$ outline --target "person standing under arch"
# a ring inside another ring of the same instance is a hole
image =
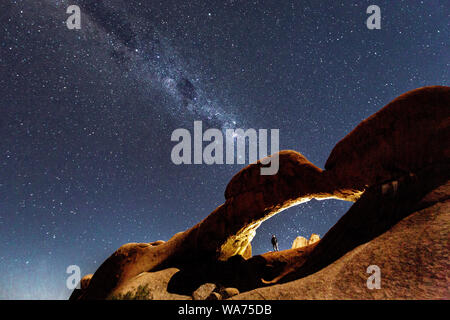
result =
[[[278,248],[278,243],[277,239],[275,235],[272,235],[271,244],[272,242],[273,247],[273,251],[279,251]]]

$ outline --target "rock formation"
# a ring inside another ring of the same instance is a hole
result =
[[[121,247],[102,264],[92,277],[87,288],[73,294],[72,299],[104,299],[129,287],[131,282],[140,283],[145,276],[158,281],[152,274],[162,271],[167,277],[167,290],[181,290],[181,296],[188,297],[202,284],[192,280],[188,289],[179,289],[182,277],[200,278],[206,282],[208,277],[224,282],[242,292],[280,282],[300,281],[311,275],[316,275],[358,246],[369,243],[410,214],[422,210],[418,206],[423,198],[396,199],[403,207],[396,211],[387,210],[397,204],[387,201],[388,195],[408,186],[419,193],[430,192],[448,179],[450,125],[450,88],[437,86],[417,89],[402,95],[361,123],[334,147],[325,165],[325,170],[318,168],[298,152],[286,150],[279,152],[279,172],[272,176],[260,175],[261,161],[251,164],[239,172],[232,178],[225,191],[225,202],[203,220],[190,229],[175,235],[167,242],[143,243],[130,243]],[[261,223],[286,208],[314,199],[324,200],[330,198],[356,202],[350,211],[319,241],[304,247],[251,257],[250,243]],[[206,272],[202,275],[196,274],[188,266],[200,261],[205,266],[217,266],[224,274]],[[233,267],[235,272],[241,272],[246,278],[236,278],[225,274]],[[420,187],[412,182],[421,172]],[[443,213],[438,218],[448,222],[448,214]],[[370,201],[370,197],[377,197],[382,202]],[[176,266],[178,272],[165,274]],[[438,249],[449,248],[441,245],[432,247]],[[429,182],[422,172],[430,174]],[[244,292],[235,297],[246,297]],[[448,224],[441,227],[448,231]],[[365,212],[372,207],[374,212]],[[442,289],[435,294],[443,294]]]
[[[310,245],[319,241],[320,239],[319,235],[315,234],[311,234],[310,239],[308,241],[308,245]]]
[[[213,292],[216,288],[216,284],[212,283],[206,283],[202,285],[199,288],[193,292],[192,296],[194,300],[206,300]]]
[[[382,193],[382,185],[376,186],[366,192],[324,237],[302,265],[294,268],[277,284],[245,292],[231,299],[450,299],[449,275],[450,265],[449,255],[450,205],[450,194],[449,165],[437,168],[432,166],[415,176],[407,176],[400,182],[397,192]],[[372,265],[378,266],[381,271],[381,289],[370,289],[365,285],[370,275],[366,269]]]
[[[315,243],[319,241],[320,239],[319,235],[315,234],[311,234],[311,235],[309,240],[304,237],[300,236],[297,237],[294,241],[292,245],[291,249],[302,248]]]
[[[86,275],[81,279],[80,284],[81,290],[86,290],[89,285],[91,279],[93,275],[94,274],[90,274]]]

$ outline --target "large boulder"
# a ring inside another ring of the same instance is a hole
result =
[[[325,169],[344,189],[349,186],[356,188],[367,187],[387,181],[393,180],[408,173],[416,171],[430,164],[445,163],[450,160],[450,149],[448,143],[450,139],[450,87],[437,86],[416,89],[402,95],[362,122],[334,146],[325,165]]]
[[[312,233],[314,234],[311,234],[310,239],[308,241],[308,245],[310,245],[319,241],[320,240],[320,236],[316,234]]]
[[[308,241],[305,237],[299,236],[294,239],[296,240],[294,240],[291,248],[293,249],[297,248],[301,248],[306,246],[308,245]]]
[[[192,300],[192,296],[178,294],[169,292],[167,288],[171,278],[180,270],[176,268],[170,268],[154,272],[144,272],[117,287],[108,295],[107,299],[116,300]]]
[[[80,295],[79,299],[106,299],[110,293],[143,272],[155,270],[159,267],[163,266],[173,256],[177,254],[177,252],[182,251],[183,246],[189,244],[185,241],[185,233],[177,233],[168,242],[146,243],[130,243],[123,245],[117,250],[106,260],[102,264],[93,275],[88,287]]]

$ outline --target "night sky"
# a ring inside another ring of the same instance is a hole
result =
[[[174,129],[185,128],[192,132],[194,120],[202,120],[204,128],[280,129],[280,149],[292,149],[300,152],[321,169],[334,145],[363,120],[405,91],[428,85],[450,85],[449,1],[336,1],[166,0],[162,1],[98,0],[50,1],[17,1],[1,0],[0,5],[0,299],[67,299],[71,292],[66,287],[66,267],[78,264],[82,274],[93,273],[108,256],[124,243],[165,240],[197,223],[223,202],[226,183],[245,165],[174,165],[170,156],[174,143],[170,138]],[[329,200],[320,202],[314,200],[283,212],[262,224],[252,243],[254,255],[271,250],[270,235],[277,234],[280,249],[289,249],[296,236],[323,235],[350,207],[351,203]],[[68,30],[66,9],[71,3],[81,7],[81,30]],[[381,31],[366,28],[367,7],[372,4],[381,7]]]

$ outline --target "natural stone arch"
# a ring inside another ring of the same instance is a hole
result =
[[[327,174],[308,160],[298,152],[290,150],[279,151],[280,168],[278,174],[269,176],[260,175],[261,162],[247,166],[232,178],[225,191],[226,202],[220,209],[210,215],[202,223],[204,229],[215,226],[222,226],[217,228],[215,237],[223,243],[217,249],[217,258],[222,261],[236,254],[241,254],[254,237],[257,228],[266,220],[278,213],[290,207],[295,206],[313,199],[323,200],[332,198],[349,201],[354,201],[358,199],[363,190],[349,188],[345,190],[338,188],[336,182]],[[203,248],[209,250],[213,248]]]

